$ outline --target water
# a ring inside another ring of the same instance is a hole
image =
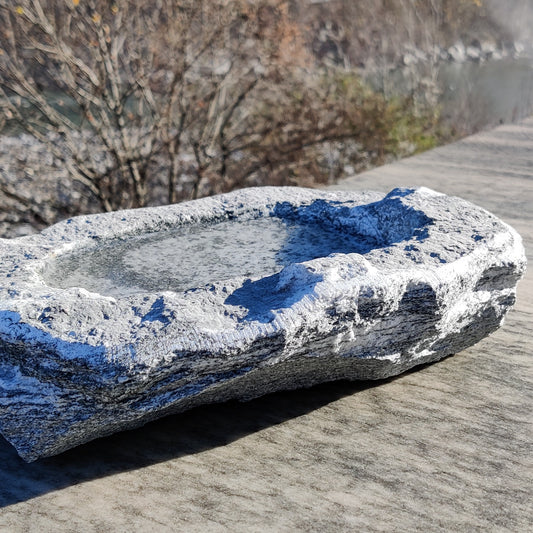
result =
[[[442,117],[446,123],[461,133],[468,134],[497,124],[515,122],[533,113],[533,58],[524,58],[515,59],[509,58],[478,63],[470,61],[461,63],[447,62],[434,63],[430,61],[392,70],[380,70],[369,75],[367,81],[376,89],[387,95],[400,94],[411,94],[440,108]]]
[[[98,248],[64,255],[50,262],[43,273],[43,278],[48,285],[61,288],[81,287],[90,291],[117,297],[138,293],[170,290],[178,292],[235,277],[261,278],[277,273],[286,265],[306,261],[336,253],[364,253],[373,248],[373,244],[359,237],[342,233],[318,224],[307,224],[285,221],[275,217],[264,217],[259,219],[226,221],[206,226],[192,225],[175,230],[143,235],[122,240],[116,239]]]
[[[443,66],[439,73],[439,81],[442,91],[441,101],[444,119],[458,123],[462,117],[464,130],[474,131],[497,124],[515,122],[533,113],[533,63],[531,59],[524,58],[515,60],[509,59],[478,64],[470,62],[462,64],[450,63]]]

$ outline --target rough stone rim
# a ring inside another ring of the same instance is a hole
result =
[[[76,217],[57,224],[39,234],[17,239],[0,241],[0,251],[4,259],[0,265],[0,278],[7,280],[0,289],[0,299],[3,308],[0,312],[0,335],[11,337],[19,319],[18,310],[25,310],[27,302],[41,300],[43,309],[50,309],[45,335],[57,336],[60,340],[53,338],[53,347],[68,361],[96,367],[103,361],[114,368],[110,375],[101,376],[102,380],[119,379],[124,369],[128,374],[133,364],[150,365],[159,364],[147,356],[137,357],[140,352],[134,343],[123,340],[131,331],[122,331],[116,336],[121,340],[113,345],[95,342],[91,344],[91,338],[83,335],[83,343],[74,334],[67,335],[60,329],[55,328],[55,317],[70,310],[64,308],[61,302],[67,294],[77,309],[89,305],[112,306],[116,315],[113,326],[120,329],[121,317],[131,313],[132,306],[137,306],[146,316],[163,298],[165,309],[179,311],[183,301],[182,294],[165,291],[138,296],[115,299],[80,288],[62,289],[51,288],[44,283],[40,273],[48,258],[84,247],[93,246],[110,235],[123,237],[174,227],[180,224],[210,220],[224,220],[230,217],[271,213],[277,204],[288,201],[296,205],[304,205],[319,199],[355,207],[391,198],[413,197],[421,205],[434,198],[451,198],[427,188],[409,189],[395,189],[386,195],[373,192],[328,192],[288,187],[252,188],[175,205]],[[322,276],[326,282],[318,285],[312,298],[319,300],[321,294],[330,295],[332,283],[339,283],[338,279],[328,279],[331,258],[321,258],[315,260],[285,267],[280,284],[287,288],[308,276]],[[459,201],[464,209],[474,210],[476,216],[488,218],[506,234],[515,259],[524,254],[520,236],[509,226],[486,211],[463,200],[453,198]],[[468,254],[451,265],[421,265],[415,276],[418,281],[428,280],[438,285],[446,277],[442,274],[451,268],[466,270]],[[372,262],[356,253],[345,258],[359,276],[377,277]],[[298,305],[294,305],[285,316],[273,322],[274,330],[289,327],[293,317],[299,313]],[[23,326],[16,333],[19,337],[45,343],[50,339],[40,338],[38,329],[28,333]],[[213,338],[195,335],[194,343],[206,341],[202,348],[209,349],[213,344]],[[438,219],[431,220],[432,239],[439,235]],[[394,264],[392,268],[395,276],[406,276]],[[410,247],[418,239],[414,237],[401,244]],[[483,243],[483,254],[491,247],[491,243]],[[233,283],[233,290],[242,284],[242,279]],[[240,342],[229,334],[226,340]],[[405,284],[417,280],[405,278]],[[304,298],[303,304],[309,305],[309,299]]]

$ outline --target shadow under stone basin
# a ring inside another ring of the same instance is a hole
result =
[[[340,379],[381,379],[461,351],[498,328],[515,298],[516,285],[526,266],[520,236],[510,227],[486,211],[463,200],[424,189],[395,189],[386,195],[375,192],[329,192],[303,189],[266,187],[250,189],[176,205],[78,217],[57,224],[37,235],[0,242],[0,431],[26,461],[55,454],[89,440],[202,404],[235,398],[249,399],[271,392]]]

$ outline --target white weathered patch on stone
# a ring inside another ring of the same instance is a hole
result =
[[[86,441],[204,403],[236,398],[249,399],[276,390],[296,388],[334,379],[377,379],[395,375],[416,365],[438,360],[468,347],[496,329],[514,301],[516,284],[526,266],[520,235],[491,214],[467,202],[426,189],[396,189],[384,197],[382,193],[325,192],[291,188],[249,189],[179,205],[73,218],[56,225],[38,235],[0,242],[0,430],[26,461],[52,455]],[[232,243],[224,242],[225,234],[232,236]]]

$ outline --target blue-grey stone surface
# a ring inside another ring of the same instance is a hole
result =
[[[329,192],[290,188],[249,189],[179,205],[74,218],[56,225],[38,235],[0,242],[0,432],[15,446],[20,456],[29,461],[58,453],[86,441],[199,405],[233,398],[250,399],[276,390],[291,389],[337,379],[378,379],[396,375],[419,364],[435,361],[467,348],[498,328],[515,298],[515,287],[526,266],[520,236],[509,226],[474,204],[425,189],[395,189],[388,194],[372,192]]]

